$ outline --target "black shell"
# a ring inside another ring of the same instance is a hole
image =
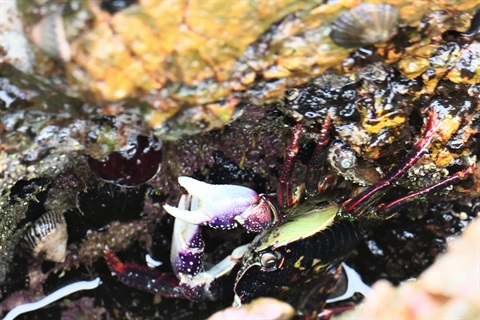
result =
[[[386,41],[392,37],[397,32],[398,16],[398,12],[394,6],[387,4],[362,4],[354,8],[345,12],[333,22],[331,36],[332,40],[338,45],[349,48],[360,47]]]
[[[67,225],[63,214],[53,211],[49,211],[41,216],[27,231],[23,239],[22,245],[29,251],[31,252],[34,257],[55,262],[62,262],[65,260],[68,235],[67,230]]]

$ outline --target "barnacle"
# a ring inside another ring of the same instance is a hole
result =
[[[335,172],[342,176],[347,180],[352,181],[361,185],[368,185],[378,180],[381,171],[377,168],[373,168],[371,164],[358,158],[357,153],[346,144],[339,140],[335,140],[329,148],[327,158],[328,162]]]

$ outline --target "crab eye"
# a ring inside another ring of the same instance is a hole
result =
[[[299,90],[295,89],[293,89],[286,92],[286,99],[290,101],[292,101],[296,99],[300,94]]]
[[[271,269],[276,267],[279,261],[279,254],[274,253],[270,252],[266,252],[262,254],[260,260],[261,264],[264,268]]]

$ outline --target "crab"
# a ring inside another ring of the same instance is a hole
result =
[[[399,164],[391,169],[378,181],[351,198],[337,204],[329,192],[337,178],[324,167],[326,149],[329,143],[329,117],[324,121],[318,142],[308,167],[304,184],[294,194],[291,179],[302,129],[301,123],[295,126],[276,194],[260,194],[249,188],[236,185],[213,185],[187,177],[179,177],[177,182],[189,192],[181,196],[178,206],[163,205],[164,209],[175,218],[171,252],[172,273],[160,273],[152,269],[121,262],[112,251],[106,249],[105,258],[112,272],[128,285],[168,297],[182,297],[195,301],[208,299],[215,300],[224,295],[219,280],[238,269],[234,285],[234,305],[240,305],[262,296],[274,297],[287,302],[294,306],[300,314],[316,317],[331,297],[342,271],[342,263],[355,248],[359,240],[365,237],[372,224],[379,224],[392,217],[406,205],[435,191],[458,182],[474,172],[474,164],[467,164],[465,168],[426,188],[412,192],[390,203],[380,203],[382,196],[428,151],[440,123],[433,109],[429,112],[423,135]],[[202,226],[227,230],[242,226],[248,231],[259,233],[253,241],[236,249],[219,263],[206,271],[203,258]]]

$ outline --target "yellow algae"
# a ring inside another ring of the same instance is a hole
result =
[[[392,118],[390,114],[380,116],[376,122],[374,123],[369,122],[365,122],[363,125],[365,129],[366,132],[370,134],[376,134],[380,133],[381,130],[386,127],[395,127],[401,125],[405,122],[405,117],[403,116],[396,116]]]

